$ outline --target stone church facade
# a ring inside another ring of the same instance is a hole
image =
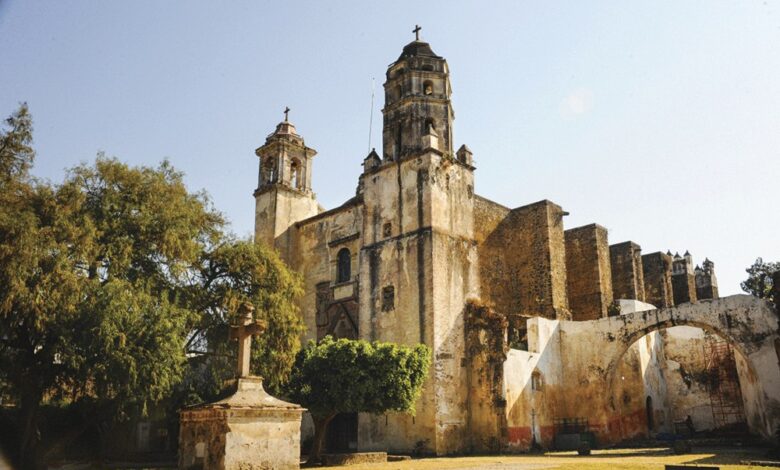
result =
[[[517,376],[517,369],[507,370],[511,356],[522,353],[553,364],[561,359],[544,359],[542,351],[533,352],[548,336],[538,331],[550,325],[601,322],[621,313],[616,299],[631,299],[665,308],[718,297],[714,266],[709,260],[694,269],[691,257],[660,253],[642,254],[640,246],[630,241],[609,246],[606,229],[596,224],[564,229],[565,210],[547,199],[512,209],[474,193],[474,157],[466,144],[455,149],[452,127],[454,116],[448,63],[425,42],[416,40],[407,45],[386,72],[382,155],[373,150],[364,160],[355,196],[336,208],[323,210],[312,191],[312,163],[316,153],[286,118],[256,151],[259,161],[255,232],[256,239],[275,247],[288,264],[303,275],[305,292],[300,305],[307,328],[306,339],[319,339],[327,335],[411,344],[424,342],[433,352],[431,371],[415,416],[401,414],[346,416],[334,433],[332,444],[342,450],[386,450],[446,454],[495,449],[524,449],[535,443],[551,444],[552,433],[540,429],[545,426],[553,430],[555,420],[580,412],[563,411],[551,384],[567,382],[560,370],[545,378],[547,392],[531,396],[541,385],[542,365]],[[473,320],[487,309],[500,315],[496,332]],[[511,400],[524,401],[522,416],[513,416]],[[595,423],[609,420],[604,414],[589,418]],[[525,410],[528,400],[539,400],[538,406]]]

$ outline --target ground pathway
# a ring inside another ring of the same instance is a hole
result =
[[[322,469],[377,470],[530,470],[543,469],[622,470],[626,469],[655,470],[663,470],[665,464],[672,464],[698,466],[714,466],[724,470],[771,468],[756,466],[740,465],[742,461],[755,460],[766,460],[767,448],[736,448],[695,448],[691,454],[674,455],[668,448],[595,450],[591,456],[583,457],[573,452],[555,452],[543,454],[511,455],[445,458],[430,458],[407,461],[359,465],[344,467],[322,467]]]

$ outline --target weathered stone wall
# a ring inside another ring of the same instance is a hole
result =
[[[466,403],[466,375],[461,363],[465,352],[463,313],[467,297],[476,295],[478,286],[476,248],[473,240],[473,176],[470,169],[432,152],[423,155],[385,164],[364,176],[364,240],[360,258],[360,333],[362,338],[410,344],[425,343],[433,349],[433,364],[423,396],[418,403],[416,416],[389,414],[385,417],[361,415],[359,421],[359,449],[366,450],[418,451],[441,454],[463,451],[465,447],[467,414]],[[386,305],[385,299],[388,288],[392,288],[394,302],[392,308]],[[384,230],[388,223],[395,227],[390,231]]]
[[[673,301],[675,305],[688,302],[695,302],[697,299],[695,278],[693,273],[685,272],[680,273],[676,273],[672,275]]]
[[[294,254],[292,248],[295,237],[291,230],[292,226],[297,222],[310,218],[319,212],[319,207],[312,193],[301,192],[281,185],[273,185],[256,192],[255,225],[255,240],[264,242],[269,246],[275,247],[285,261],[289,262]]]
[[[209,408],[191,411],[182,411],[179,441],[179,468],[184,469],[244,470],[263,469],[295,470],[299,469],[300,453],[300,412],[280,410],[263,410],[245,409],[229,410]]]
[[[566,398],[566,389],[562,370],[559,328],[560,322],[537,317],[527,320],[528,338],[528,351],[509,349],[504,366],[505,393],[507,420],[507,445],[506,450],[514,452],[526,451],[534,445],[551,449],[554,438],[554,418],[561,417],[558,403]]]
[[[719,297],[717,281],[714,275],[703,271],[697,271],[695,275],[696,293],[697,299],[715,299]]]
[[[610,261],[612,276],[613,299],[632,299],[644,302],[645,298],[643,270],[642,266],[641,247],[637,244],[631,241],[610,245]]]
[[[608,241],[607,229],[596,224],[565,230],[566,273],[568,301],[573,320],[578,321],[595,319],[607,316],[613,298],[609,248]]]
[[[319,306],[318,302],[323,302],[323,290],[328,303],[356,302],[358,294],[357,278],[363,227],[363,206],[358,200],[322,214],[296,225],[290,265],[303,276],[304,294],[299,302],[300,308],[307,328],[305,339],[317,339],[317,333],[323,326],[342,319],[334,317],[328,306]],[[350,281],[337,284],[337,253],[344,248],[350,250],[352,275]],[[354,318],[350,320],[357,324],[357,311]]]
[[[708,387],[708,376],[704,356],[704,350],[707,345],[707,333],[699,328],[681,326],[668,329],[664,331],[665,341],[666,367],[673,420],[678,422],[685,421],[689,415],[696,431],[713,430],[715,426]]]
[[[666,254],[659,252],[648,254],[642,256],[642,261],[645,291],[645,301],[659,308],[664,307],[668,307],[674,305],[671,279],[672,257]]]
[[[485,301],[495,306],[496,310],[507,314],[510,319],[510,328],[517,327],[512,320],[521,316],[541,316],[547,318],[568,318],[568,301],[566,293],[566,264],[562,209],[551,201],[545,200],[511,210],[507,215],[485,239],[479,248],[480,260],[481,297]]]
[[[468,389],[467,405],[468,409],[468,437],[470,444],[468,449],[470,453],[498,452],[503,451],[508,438],[506,416],[506,408],[504,371],[508,348],[506,339],[508,322],[505,316],[473,300],[468,302],[464,313],[466,330],[466,354],[465,361]]]

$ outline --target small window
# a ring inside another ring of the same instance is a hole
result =
[[[427,96],[428,95],[432,95],[433,93],[433,84],[432,82],[428,80],[423,83],[423,94]]]
[[[337,283],[340,283],[349,281],[351,277],[351,258],[350,251],[346,248],[342,248],[337,255]]]
[[[390,237],[392,234],[392,224],[388,222],[383,225],[383,236],[386,237]]]
[[[394,286],[390,285],[392,286],[387,286],[383,288],[382,293],[382,311],[390,311],[394,309]]]
[[[537,391],[542,390],[543,386],[543,381],[541,373],[539,371],[535,371],[532,373],[531,380],[531,386],[532,390]]]
[[[435,132],[436,126],[434,119],[430,118],[429,118],[424,121],[423,130],[423,135],[432,134]]]

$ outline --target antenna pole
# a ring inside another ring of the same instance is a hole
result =
[[[371,89],[371,99],[369,129],[368,148],[368,152],[371,152],[372,128],[373,115],[374,97],[375,80],[372,76]]]

